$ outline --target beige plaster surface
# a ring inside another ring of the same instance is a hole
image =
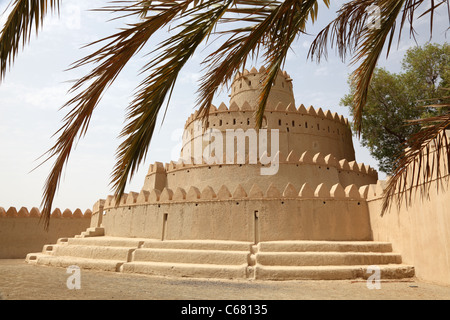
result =
[[[388,241],[392,243],[393,250],[402,253],[403,262],[414,265],[417,277],[432,282],[450,285],[450,191],[448,186],[449,178],[447,177],[437,192],[436,183],[432,183],[428,199],[420,197],[418,193],[413,194],[411,206],[403,204],[399,211],[394,204],[391,210],[384,215],[380,216],[382,200],[377,198],[368,201],[369,214],[373,237],[374,241]]]
[[[28,216],[20,217],[17,216],[11,217],[0,216],[0,259],[10,259],[25,258],[28,253],[33,252],[41,251],[44,245],[54,243],[60,238],[65,237],[72,237],[86,230],[90,224],[90,218],[57,217],[53,217],[48,231],[45,230],[43,223],[39,217],[32,217]]]

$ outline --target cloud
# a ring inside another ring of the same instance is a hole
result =
[[[196,72],[183,72],[180,76],[179,82],[183,84],[191,84],[197,86],[201,76],[202,76],[200,73]]]
[[[65,103],[67,98],[66,93],[67,89],[60,85],[58,86],[52,86],[40,88],[29,88],[23,96],[23,100],[27,105],[41,109],[46,110],[57,110]]]
[[[329,74],[328,68],[325,66],[321,67],[320,67],[315,70],[314,75],[317,76],[328,76]]]

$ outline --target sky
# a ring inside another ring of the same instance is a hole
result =
[[[114,16],[109,13],[90,10],[105,6],[106,0],[63,1],[59,15],[48,16],[37,37],[33,35],[30,43],[23,48],[0,86],[0,207],[7,209],[11,207],[40,207],[43,188],[52,164],[51,160],[42,164],[46,152],[56,142],[54,134],[60,127],[66,110],[60,108],[68,100],[71,81],[85,75],[89,68],[67,70],[72,63],[92,52],[93,48],[85,45],[109,35],[125,25],[123,20],[111,20]],[[105,199],[112,191],[109,183],[115,160],[116,150],[121,141],[118,137],[123,126],[127,107],[142,77],[139,70],[149,59],[144,55],[153,49],[164,34],[158,34],[155,40],[150,42],[129,64],[104,95],[93,116],[86,136],[81,139],[72,153],[63,175],[53,207],[87,210],[99,199]],[[284,68],[293,79],[294,93],[297,106],[301,104],[339,113],[350,119],[347,107],[340,106],[340,99],[349,92],[347,80],[353,69],[349,61],[342,62],[332,48],[327,59],[318,64],[307,59],[308,48],[314,36],[326,22],[332,20],[343,1],[333,1],[329,10],[321,5],[317,23],[308,29],[310,34],[300,36],[289,53]],[[210,48],[219,44],[211,43],[209,49],[199,50],[186,65],[180,74],[163,124],[158,126],[150,146],[150,150],[145,162],[130,182],[126,191],[140,192],[150,164],[156,161],[167,162],[178,159],[182,132],[186,120],[196,107],[196,93],[202,70],[201,64]],[[430,37],[428,19],[418,19],[414,25],[418,33],[416,42],[405,32],[403,38],[392,50],[388,58],[382,57],[377,65],[393,72],[401,72],[401,59],[409,47],[426,44]],[[439,10],[436,16],[432,42],[443,43],[447,41],[445,32],[449,23],[445,11]],[[377,169],[377,164],[355,136],[354,141],[356,160]],[[223,101],[228,105],[228,91],[218,95],[214,102],[217,107]],[[10,0],[0,0],[0,15],[4,12]],[[4,24],[6,17],[5,13],[0,18],[0,25]],[[386,175],[379,173],[380,180]],[[248,64],[249,71],[254,65]]]

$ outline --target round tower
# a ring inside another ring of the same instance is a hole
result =
[[[331,154],[338,159],[355,160],[352,138],[352,134],[347,121],[344,117],[328,110],[324,111],[320,108],[316,109],[311,106],[307,108],[302,104],[297,108],[295,103],[292,80],[285,71],[280,71],[270,92],[263,119],[262,128],[267,130],[270,135],[275,129],[279,136],[279,143],[278,150],[285,154],[289,154],[293,149],[298,154],[308,151],[315,153]],[[182,141],[181,158],[185,160],[201,157],[206,149],[211,146],[211,140],[205,137],[205,130],[209,129],[216,132],[220,132],[224,140],[221,154],[225,154],[225,148],[228,132],[244,131],[247,135],[245,149],[241,154],[246,159],[249,155],[249,146],[259,150],[259,132],[256,125],[254,114],[259,104],[259,99],[267,72],[263,66],[258,72],[255,68],[241,72],[236,75],[232,83],[229,107],[224,102],[217,107],[211,104],[209,118],[206,125],[198,119],[198,111],[194,112],[187,120]],[[256,130],[257,141],[250,140],[249,135]],[[270,149],[271,140],[269,137],[266,149]],[[234,142],[236,151],[238,141]]]
[[[265,68],[261,67],[259,71],[255,68],[253,68],[249,71],[244,69],[243,73],[238,72],[233,81],[231,87],[231,94],[230,105],[236,103],[239,107],[243,106],[246,101],[255,110],[259,104],[259,99],[267,73]],[[286,71],[280,71],[272,87],[266,106],[266,110],[271,110],[275,109],[278,103],[288,106],[290,104],[295,105],[295,101],[293,93],[293,89],[292,80]]]

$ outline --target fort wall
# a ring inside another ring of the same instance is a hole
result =
[[[280,189],[291,183],[298,188],[307,182],[314,187],[324,182],[332,185],[338,183],[345,187],[352,184],[360,186],[376,183],[378,176],[377,172],[371,167],[355,161],[348,162],[345,158],[339,161],[331,154],[325,155],[319,152],[315,154],[306,151],[299,156],[293,149],[289,154],[278,153],[276,157],[279,163],[279,167],[276,175],[261,175],[262,164],[249,164],[248,158],[242,163],[228,164],[224,163],[202,164],[188,163],[190,164],[172,162],[167,164],[157,162],[151,165],[145,180],[143,190],[150,191],[154,189],[162,190],[166,187],[174,189],[188,185],[195,181],[197,187],[202,188],[209,186],[219,189],[223,183],[233,190],[239,184],[248,189],[255,183],[261,188],[266,188],[270,183]]]
[[[402,202],[398,204],[399,189],[392,199],[391,208],[382,216],[383,193],[386,188],[388,181],[379,181],[375,184],[370,185],[367,191],[367,200],[373,236],[375,241],[387,241],[391,242],[394,250],[402,253],[404,263],[415,265],[416,275],[421,280],[442,284],[450,285],[450,187],[449,163],[446,150],[438,153],[432,148],[423,154],[422,162],[429,161],[430,165],[435,168],[431,172],[431,183],[425,184],[421,173],[417,179],[409,169],[405,192],[406,198],[402,197]],[[439,176],[435,165],[438,158],[440,163]],[[416,175],[419,166],[416,161]]]
[[[106,235],[126,237],[141,237],[168,240],[222,240],[245,241],[308,240],[372,240],[368,211],[364,198],[365,190],[354,185],[344,188],[339,183],[332,186],[323,183],[314,188],[305,182],[299,190],[289,182],[282,190],[272,185],[263,189],[256,185],[246,189],[240,185],[234,189],[223,186],[217,189],[208,186],[202,189],[196,187],[158,190],[135,192],[126,195],[117,207],[112,195],[104,201],[102,225],[105,229]],[[94,211],[94,215],[100,214]]]
[[[45,244],[54,243],[60,238],[65,237],[72,237],[79,234],[89,228],[92,211],[87,209],[84,214],[78,209],[73,212],[67,209],[62,212],[60,209],[55,209],[52,214],[51,221],[48,231],[44,230],[44,225],[40,218],[41,215],[39,209],[35,208],[29,210],[24,207],[17,210],[14,206],[6,210],[0,206],[0,259],[18,259],[24,258],[28,253],[40,251]]]
[[[279,103],[275,109],[266,111],[262,129],[267,128],[271,130],[279,130],[279,150],[284,153],[288,153],[293,150],[300,154],[307,150],[315,153],[320,152],[332,155],[339,159],[355,160],[355,154],[352,141],[352,135],[347,119],[336,113],[332,113],[328,110],[324,111],[320,108],[316,110],[312,106],[307,109],[302,105],[297,109],[291,105],[286,105]],[[207,129],[219,130],[226,140],[226,131],[240,129],[244,131],[255,130],[256,125],[251,107],[248,103],[240,106],[235,103],[228,108],[224,103],[217,109],[212,107],[207,124]],[[198,112],[194,112],[189,118],[185,125],[181,153],[182,157],[186,159],[186,155],[193,154],[197,144],[201,145],[203,150],[209,145],[210,141],[205,141],[201,124],[198,118]],[[245,150],[248,154],[248,143]],[[267,150],[270,150],[270,140]],[[222,153],[225,154],[225,146]]]

